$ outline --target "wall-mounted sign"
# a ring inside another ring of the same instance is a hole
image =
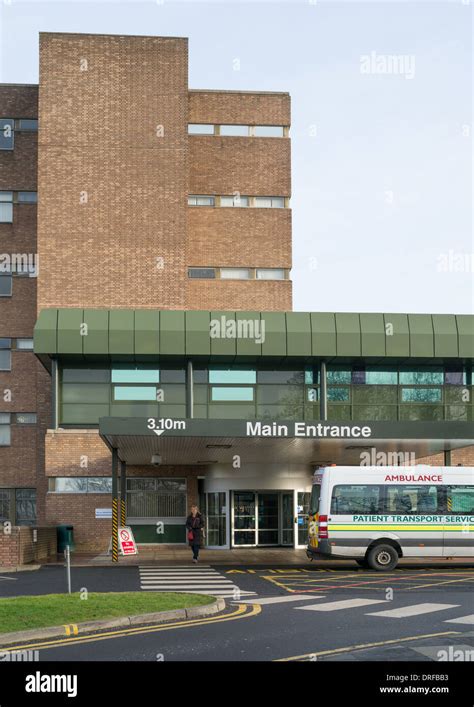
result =
[[[96,508],[95,511],[95,518],[98,519],[111,519],[112,517],[112,508]]]

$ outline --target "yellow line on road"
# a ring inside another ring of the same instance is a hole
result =
[[[281,662],[294,661],[315,658],[321,656],[337,654],[375,647],[398,643],[451,635],[459,635],[461,632],[453,631],[449,631],[445,632],[420,635],[371,643],[354,645],[342,648],[332,649],[323,651],[307,653],[302,655],[289,657],[285,658],[277,659],[273,662]]]
[[[258,615],[261,611],[261,606],[257,604],[247,605],[240,604],[235,611],[220,617],[211,617],[178,622],[171,624],[157,624],[152,626],[123,629],[93,635],[79,636],[71,638],[59,639],[46,642],[25,644],[17,646],[9,646],[1,647],[3,651],[50,648],[68,646],[91,642],[142,634],[169,630],[176,628],[185,628],[223,622],[243,618],[247,618]]]

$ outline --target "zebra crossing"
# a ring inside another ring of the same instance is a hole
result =
[[[144,566],[139,566],[140,589],[144,590],[181,592],[205,594],[231,598],[237,600],[242,596],[256,596],[256,592],[242,590],[236,584],[216,570],[207,565],[191,566],[162,566],[158,567]]]
[[[344,599],[333,601],[320,601],[328,598],[327,595],[319,594],[306,595],[300,594],[290,594],[286,596],[260,597],[232,602],[235,603],[253,603],[261,605],[269,605],[287,603],[306,602],[318,600],[318,603],[306,604],[302,606],[291,606],[292,609],[307,611],[324,612],[329,612],[356,609],[376,604],[383,604],[387,606],[393,606],[393,602],[389,600],[360,597],[354,597],[350,599]],[[410,618],[425,614],[429,614],[459,608],[460,604],[429,603],[422,602],[415,604],[378,611],[370,611],[365,613],[366,616],[397,619]],[[445,623],[470,626],[474,624],[474,613],[444,620]]]

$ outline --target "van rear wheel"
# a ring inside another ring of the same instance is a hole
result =
[[[396,550],[393,546],[386,544],[379,544],[370,549],[367,556],[368,565],[373,569],[379,571],[389,571],[394,569],[398,563],[398,554]]]

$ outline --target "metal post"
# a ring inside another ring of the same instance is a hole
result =
[[[58,409],[59,407],[59,383],[58,364],[57,359],[52,359],[51,380],[51,401],[52,413],[51,411],[52,419],[52,429],[58,429],[59,419]]]
[[[126,462],[121,460],[120,463],[120,480],[121,500],[120,507],[121,505],[120,521],[122,527],[126,525]]]
[[[118,453],[116,448],[113,448],[112,453],[112,562],[118,562]]]
[[[186,413],[188,418],[193,418],[194,399],[193,390],[193,365],[192,360],[188,360],[187,365],[187,372],[186,383],[187,381],[186,390]]]
[[[451,450],[444,450],[444,465],[447,466],[451,466]]]
[[[325,361],[321,360],[320,363],[320,419],[324,421],[327,420],[327,386],[326,365]]]
[[[68,593],[71,594],[71,577],[70,556],[70,547],[71,546],[67,545],[65,551],[66,560],[67,576],[68,589]]]

